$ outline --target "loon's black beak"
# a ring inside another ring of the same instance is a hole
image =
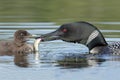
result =
[[[39,37],[36,37],[36,39],[41,38],[41,41],[47,41],[58,40],[62,37],[60,36],[63,35],[63,32],[57,31],[58,30],[55,31],[50,33],[44,34]]]

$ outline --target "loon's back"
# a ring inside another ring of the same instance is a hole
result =
[[[120,55],[120,42],[114,42],[108,45],[109,50],[110,48],[110,53],[112,53],[114,55]]]

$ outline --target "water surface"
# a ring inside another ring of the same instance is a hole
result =
[[[73,55],[85,54],[88,53],[88,48],[83,45],[79,44],[70,43],[64,42],[60,40],[56,40],[58,41],[44,42],[40,43],[39,48],[40,59],[36,61],[35,59],[34,61],[34,57],[31,53],[32,57],[30,56],[29,55],[28,62],[28,66],[23,66],[15,64],[14,59],[16,57],[12,56],[0,56],[0,79],[5,80],[19,80],[23,79],[28,80],[39,80],[37,79],[46,80],[90,80],[116,80],[120,79],[120,76],[118,75],[120,70],[120,66],[119,57],[116,58],[112,57],[106,57],[108,58],[104,60],[104,59],[91,60],[79,59],[77,58],[73,60],[73,59],[68,60],[68,56]],[[16,30],[20,29],[24,29],[31,33],[32,34],[40,35],[43,34],[53,31],[61,25],[57,25],[54,23],[0,23],[0,39],[3,40],[9,40],[13,39],[13,35]],[[105,37],[107,41],[108,42],[119,41],[120,39],[120,30],[115,28],[113,29],[106,28],[110,25],[111,26],[120,26],[120,24],[115,23],[101,22],[91,22],[95,25],[102,25],[106,26],[105,28],[101,27],[100,28]],[[29,43],[33,43],[34,42],[33,38]],[[65,55],[66,57],[66,58],[64,57]]]

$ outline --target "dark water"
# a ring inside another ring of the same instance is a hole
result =
[[[20,79],[31,80],[37,79],[46,80],[81,80],[79,79],[86,80],[116,80],[120,79],[120,76],[118,75],[120,70],[120,61],[119,57],[116,58],[112,57],[108,57],[105,59],[88,60],[84,59],[77,58],[69,59],[69,57],[67,56],[74,55],[85,54],[89,51],[88,50],[84,45],[78,44],[69,43],[58,40],[56,41],[48,42],[44,42],[40,43],[39,48],[40,59],[39,60],[35,60],[33,56],[28,56],[27,66],[24,66],[24,67],[21,65],[15,64],[14,59],[16,57],[12,56],[1,56],[0,59],[0,79],[3,80],[22,80]],[[25,29],[31,33],[32,34],[41,35],[52,31],[59,27],[59,25],[57,25],[54,23],[0,23],[0,37],[1,41],[3,39],[5,40],[10,39],[10,41],[13,37],[14,32],[19,29]],[[115,41],[119,41],[120,39],[120,30],[116,29],[112,29],[110,30],[105,28],[101,30],[104,35],[106,38],[107,42]],[[114,23],[96,22],[98,23],[93,22],[94,25],[104,25],[108,26],[109,25],[120,26],[120,23]],[[28,42],[32,43],[35,41],[33,39],[30,41]],[[23,57],[19,57],[19,58],[23,58],[24,59]]]

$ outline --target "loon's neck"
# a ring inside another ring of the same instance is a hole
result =
[[[17,41],[13,41],[13,43],[14,43],[16,47],[20,47],[26,44],[26,42]]]
[[[91,53],[95,52],[93,53],[99,53],[102,49],[108,45],[103,36],[99,31],[96,31],[95,33],[95,31],[92,33],[91,34],[88,38],[88,39],[86,43],[86,45],[89,49]]]

